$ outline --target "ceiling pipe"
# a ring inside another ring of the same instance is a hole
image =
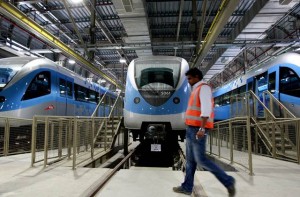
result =
[[[184,4],[184,0],[181,0],[180,3],[180,8],[179,15],[178,24],[177,28],[176,41],[178,41],[180,32],[181,22],[182,15]]]
[[[200,49],[198,50],[197,55],[191,67],[195,67],[200,65],[204,59],[204,58],[208,52],[211,48],[211,47],[216,40],[222,30],[228,21],[234,11],[238,5],[240,1],[238,0],[223,0],[218,12],[212,23]],[[207,73],[203,73],[204,75]]]
[[[207,0],[204,0],[202,7],[202,14],[199,24],[199,31],[197,41],[196,50],[197,52],[200,48],[200,45],[202,40],[202,36],[205,23],[204,22],[206,18],[206,8]]]
[[[63,3],[71,20],[73,26],[76,33],[79,38],[82,45],[83,45],[86,56],[88,53],[88,51],[86,45],[85,46],[84,41],[81,35],[74,19],[71,13],[68,3],[67,4],[66,0],[63,0]]]

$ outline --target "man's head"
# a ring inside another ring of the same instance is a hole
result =
[[[192,68],[190,68],[185,74],[187,77],[187,79],[190,85],[192,86],[196,83],[202,80],[203,79],[203,75],[201,71],[198,68],[194,67]]]

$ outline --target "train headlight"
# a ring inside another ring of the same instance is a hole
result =
[[[180,102],[180,98],[176,97],[172,99],[174,100],[173,101],[175,104],[179,104]]]
[[[140,102],[140,98],[139,97],[135,97],[134,99],[134,103],[137,104]]]

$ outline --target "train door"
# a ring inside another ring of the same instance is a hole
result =
[[[254,91],[255,87],[254,89],[253,78],[252,76],[251,78],[247,79],[247,84],[246,89],[247,91],[251,90]]]
[[[268,90],[276,99],[280,100],[280,95],[278,90],[279,88],[278,78],[279,78],[278,70],[278,66],[273,66],[275,67],[271,67],[268,71]],[[281,113],[280,106],[275,103],[269,103],[268,107],[270,108],[268,109],[272,109],[272,112],[275,117],[281,117]],[[268,97],[268,101],[270,100]],[[270,106],[273,105],[272,107]]]
[[[279,96],[278,85],[279,87],[278,80],[278,76],[279,78],[278,74],[277,69],[278,71],[278,67],[273,67],[268,70],[268,90],[273,96],[279,100],[280,100]]]
[[[246,84],[246,90],[247,92],[251,90],[251,91],[255,92],[255,84],[253,83],[254,79],[252,76],[251,78],[247,79]],[[254,105],[252,97],[248,97],[250,98],[249,103],[249,109],[252,114],[254,111]]]
[[[263,97],[263,92],[267,90],[268,88],[268,76],[267,72],[265,72],[261,74],[254,77],[253,80],[254,87],[255,93],[262,103],[263,102],[264,104],[268,103],[265,99],[264,95]],[[258,103],[257,108],[257,116],[260,117],[264,117],[264,110],[263,105],[262,105]]]
[[[283,103],[285,107],[287,107],[294,115],[299,116],[300,116],[300,90],[299,92],[300,86],[300,75],[299,70],[297,74],[297,72],[298,68],[292,65],[289,66],[291,67],[285,66],[281,66],[279,69],[279,81],[278,79],[279,87],[279,95],[281,103]]]
[[[74,115],[74,108],[73,83],[74,80],[71,78],[64,75],[58,75],[57,79],[59,90],[59,94],[57,98],[57,114],[63,116],[70,116]]]

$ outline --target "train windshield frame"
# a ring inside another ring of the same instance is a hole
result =
[[[0,90],[4,88],[22,68],[25,64],[32,60],[33,59],[29,59],[25,58],[21,62],[20,59],[10,58],[12,59],[3,58],[5,59],[0,60]]]
[[[179,81],[180,74],[181,70],[181,62],[174,60],[146,60],[142,61],[139,61],[135,62],[135,69],[134,73],[136,84],[139,90],[140,89],[148,89],[149,85],[151,88],[167,90],[173,90],[176,88]]]

